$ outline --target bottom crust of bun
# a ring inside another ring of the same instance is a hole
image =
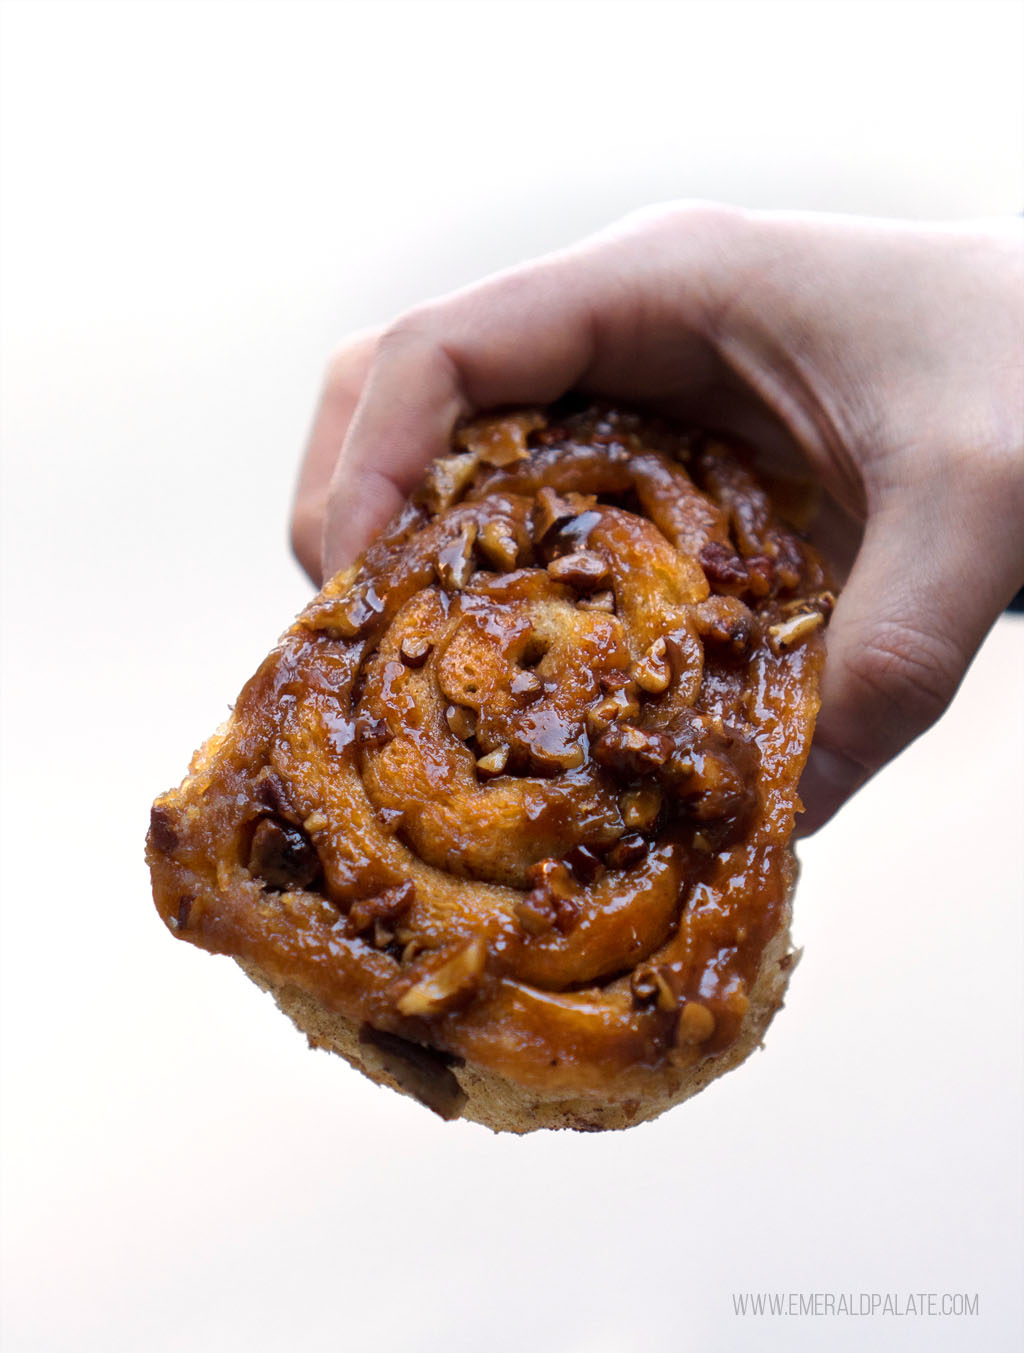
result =
[[[372,1080],[414,1098],[447,1119],[464,1118],[496,1131],[523,1134],[543,1129],[564,1129],[589,1132],[625,1129],[653,1119],[704,1089],[709,1083],[738,1066],[762,1044],[766,1030],[783,1003],[790,976],[801,954],[790,941],[792,885],[782,926],[764,952],[756,983],[749,992],[750,1006],[737,1037],[728,1048],[674,1074],[666,1069],[651,1074],[651,1092],[641,1099],[634,1094],[621,1099],[590,1094],[570,1096],[561,1091],[546,1095],[512,1082],[491,1071],[378,1032],[330,1010],[297,986],[276,983],[252,964],[235,959],[253,982],[272,995],[277,1005],[306,1036],[310,1047],[333,1052]]]

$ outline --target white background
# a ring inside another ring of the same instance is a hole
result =
[[[433,1116],[314,1052],[234,966],[172,941],[153,911],[141,852],[150,798],[173,782],[310,589],[285,548],[290,487],[328,348],[344,332],[669,195],[919,217],[1015,213],[1023,207],[1022,9],[1015,3],[848,3],[105,4],[3,3],[4,802],[0,814],[3,878],[4,1353],[322,1350],[673,1353],[677,1350],[1012,1349],[1020,1339],[1023,621],[999,622],[948,717],[805,849],[795,931],[806,952],[765,1052],[692,1103],[627,1134],[505,1137]],[[729,1294],[748,1290],[979,1293],[976,1319],[742,1319]]]

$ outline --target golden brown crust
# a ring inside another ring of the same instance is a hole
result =
[[[445,1116],[467,1116],[499,1129],[624,1127],[661,1113],[749,1055],[781,1002],[791,964],[788,925],[795,866],[789,846],[798,783],[813,726],[829,596],[818,559],[779,518],[740,454],[710,437],[691,441],[635,414],[591,408],[558,420],[538,410],[479,419],[463,428],[406,509],[353,568],[333,579],[299,618],[242,693],[231,719],[195,758],[187,781],[155,804],[148,851],[159,913],[180,938],[235,957],[316,1045],[332,1049],[376,1080],[415,1095]]]

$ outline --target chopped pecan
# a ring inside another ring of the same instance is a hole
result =
[[[533,533],[536,540],[542,539],[554,524],[576,515],[576,509],[570,500],[562,496],[549,486],[545,485],[538,491],[532,524]]]
[[[179,838],[172,824],[170,814],[162,807],[155,806],[151,809],[150,820],[150,836],[153,846],[164,854],[171,854],[179,844]]]
[[[464,741],[474,736],[477,728],[478,718],[476,711],[470,708],[459,705],[449,705],[445,712],[446,721],[451,732],[458,738]]]
[[[596,592],[588,596],[579,597],[576,604],[582,610],[614,614],[616,609],[614,591],[610,589]]]
[[[553,858],[548,858],[535,863],[528,871],[528,876],[534,887],[542,887],[554,897],[564,900],[575,896],[576,888],[569,870],[564,862]]]
[[[683,1005],[680,1012],[675,1041],[677,1046],[689,1046],[704,1043],[713,1035],[716,1025],[715,1016],[709,1008],[697,1001],[687,1000]]]
[[[699,561],[710,583],[732,588],[745,585],[749,578],[748,570],[741,556],[728,545],[714,541],[704,544],[699,553]]]
[[[369,750],[377,749],[392,739],[386,720],[360,716],[355,720],[355,737],[360,747]]]
[[[356,901],[350,908],[346,919],[345,928],[347,935],[363,934],[379,921],[390,927],[410,909],[415,897],[415,886],[410,880],[388,888],[372,897]]]
[[[618,720],[633,718],[639,714],[639,703],[636,697],[636,686],[627,673],[612,672],[599,675],[599,686],[608,693],[605,698],[589,708],[586,715],[587,731],[592,738],[597,738]]]
[[[547,566],[547,572],[554,581],[566,584],[583,593],[591,593],[599,589],[609,576],[608,564],[602,556],[591,550],[582,550],[563,555],[552,560]]]
[[[683,777],[674,787],[691,817],[702,823],[718,821],[725,818],[741,820],[752,805],[754,794],[753,787],[745,778],[735,759],[724,751],[701,750],[691,756],[689,763],[692,768],[687,775],[687,760],[681,760],[677,768],[683,772]]]
[[[657,785],[645,785],[630,789],[621,797],[620,808],[624,824],[632,830],[645,831],[654,824],[661,810],[662,802],[662,791]]]
[[[509,746],[501,746],[478,758],[476,765],[477,772],[484,778],[492,778],[503,774],[507,765],[509,757]]]
[[[495,518],[485,523],[477,538],[477,547],[484,556],[498,571],[509,572],[517,566],[519,552],[519,545],[511,523],[502,518]]]
[[[409,667],[415,669],[422,667],[426,662],[433,647],[433,643],[423,635],[406,635],[402,640],[400,646],[400,656],[404,664]]]
[[[605,871],[605,865],[598,855],[585,845],[579,844],[567,852],[565,859],[575,876],[583,883],[588,885],[598,881]]]
[[[648,849],[648,843],[639,833],[631,833],[622,837],[610,848],[605,857],[608,866],[615,869],[626,869],[631,867],[646,856]]]
[[[429,1018],[450,1010],[472,998],[478,988],[486,965],[487,949],[485,936],[477,935],[461,946],[458,950],[400,995],[396,1002],[397,1011],[408,1017]]]
[[[403,965],[407,965],[413,961],[430,946],[426,938],[421,935],[415,935],[405,938],[407,931],[398,937],[402,941],[403,946],[400,958]]]
[[[514,908],[516,915],[527,934],[537,935],[556,928],[564,934],[571,929],[579,914],[578,887],[565,862],[553,859],[544,859],[528,869],[528,877],[533,885],[530,892]]]
[[[543,683],[532,670],[522,670],[517,673],[510,683],[511,694],[519,703],[524,705],[529,704],[541,696],[544,688]]]
[[[700,551],[699,560],[707,578],[714,591],[738,596],[749,594],[758,598],[766,596],[772,591],[776,581],[776,563],[769,555],[755,554],[743,557],[729,546],[718,542],[708,542]]]
[[[797,540],[789,535],[776,534],[771,543],[772,547],[775,579],[782,590],[793,590],[799,586],[804,560]]]
[[[359,1041],[362,1054],[371,1065],[375,1062],[405,1091],[446,1120],[457,1118],[467,1098],[451,1068],[462,1065],[462,1058],[421,1045],[365,1024],[359,1030]]]
[[[745,561],[748,574],[747,592],[755,598],[763,598],[770,594],[776,582],[776,570],[775,561],[769,556],[760,554],[748,557]]]
[[[253,876],[259,879],[268,890],[277,891],[307,888],[316,881],[321,872],[319,857],[306,832],[301,828],[278,818],[264,818],[257,825],[250,848],[248,866]]]
[[[529,457],[527,437],[545,426],[545,418],[539,411],[523,411],[518,413],[474,419],[471,424],[458,430],[453,439],[456,445],[469,451],[481,462],[496,467],[504,467]]]
[[[677,1008],[677,998],[666,969],[663,965],[649,964],[642,964],[635,969],[630,980],[631,993],[636,1004],[640,1006],[651,1005],[668,1014]]]
[[[665,637],[659,637],[650,646],[642,659],[633,666],[632,676],[638,687],[649,694],[662,694],[670,685],[672,670]]]
[[[789,651],[807,639],[817,630],[823,626],[825,617],[820,611],[810,611],[797,614],[769,627],[768,635],[774,652],[782,654]]]
[[[435,515],[447,510],[463,495],[477,469],[477,457],[472,454],[458,454],[434,460],[429,466],[423,486],[417,497]]]
[[[565,500],[571,505],[574,515],[560,520],[544,539],[545,550],[553,558],[585,551],[592,531],[602,520],[601,513],[592,509],[596,501],[591,495],[570,493]]]
[[[473,557],[473,547],[476,536],[477,528],[475,522],[464,522],[458,535],[439,550],[434,567],[439,580],[446,591],[457,591],[465,587],[474,570]]]
[[[533,538],[539,542],[543,540],[552,553],[565,553],[584,546],[592,528],[600,519],[600,514],[592,510],[596,501],[595,496],[572,492],[562,495],[549,486],[543,486],[538,492],[532,519]],[[554,527],[558,527],[556,539],[552,539],[548,536]]]
[[[254,787],[256,800],[271,811],[282,816],[288,816],[293,810],[283,783],[277,774],[265,767],[258,776]]]
[[[713,595],[694,608],[694,619],[698,634],[708,642],[727,651],[735,656],[740,656],[747,651],[754,634],[755,620],[749,608],[739,598],[722,595]]]
[[[594,744],[592,749],[595,760],[601,765],[619,775],[635,778],[648,774],[666,763],[673,751],[673,741],[666,734],[644,730],[631,725],[616,723],[602,734]]]

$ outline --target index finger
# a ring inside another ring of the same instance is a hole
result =
[[[323,546],[327,575],[346,565],[400,507],[432,458],[444,451],[457,418],[486,408],[516,403],[549,403],[573,387],[649,401],[683,397],[712,383],[722,365],[708,340],[707,249],[720,243],[723,212],[690,208],[685,230],[679,230],[679,211],[638,219],[568,249],[503,273],[407,313],[379,337],[329,488]]]

